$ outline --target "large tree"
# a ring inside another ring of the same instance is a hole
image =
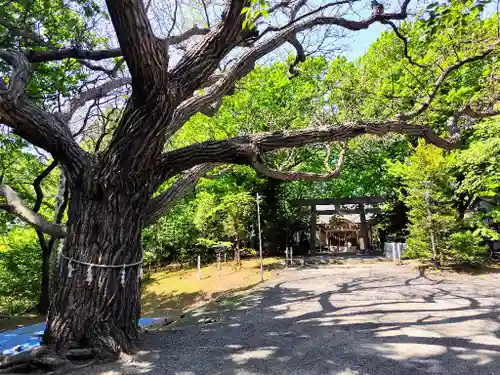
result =
[[[22,48],[16,42],[9,50],[0,50],[0,58],[11,67],[11,74],[0,85],[0,121],[33,145],[47,151],[63,167],[70,195],[67,226],[55,225],[24,206],[14,191],[4,184],[0,189],[4,202],[1,207],[43,232],[65,239],[55,276],[56,290],[51,302],[44,339],[49,348],[61,351],[74,347],[97,347],[114,354],[134,349],[138,335],[138,320],[140,313],[140,268],[142,253],[140,241],[142,229],[163,215],[184,190],[218,163],[248,164],[264,175],[282,180],[313,179],[323,180],[337,177],[344,157],[339,157],[336,168],[323,174],[307,172],[286,172],[266,167],[263,155],[274,150],[324,142],[343,141],[364,134],[402,133],[422,137],[440,147],[449,148],[458,145],[457,126],[452,126],[453,138],[443,138],[419,120],[440,93],[442,86],[464,66],[491,56],[499,42],[495,40],[481,43],[480,48],[466,48],[453,60],[424,62],[416,62],[408,55],[408,39],[400,32],[400,47],[416,69],[428,69],[435,82],[430,91],[417,94],[411,108],[381,120],[362,120],[334,123],[335,112],[317,117],[316,125],[303,130],[261,133],[199,143],[176,149],[168,148],[168,140],[197,112],[209,114],[216,112],[223,97],[233,91],[238,80],[251,72],[258,60],[289,43],[296,51],[296,57],[289,68],[292,77],[299,72],[298,64],[318,46],[343,30],[355,31],[365,29],[378,22],[397,28],[393,22],[406,19],[411,0],[404,0],[392,8],[376,6],[365,13],[367,18],[355,16],[352,6],[358,4],[366,5],[367,1],[341,0],[326,2],[319,6],[306,0],[290,0],[262,2],[247,0],[227,0],[223,4],[202,2],[207,26],[182,29],[180,3],[174,2],[170,16],[164,23],[147,15],[156,1],[126,0],[107,0],[106,5],[119,47],[102,50],[87,50],[78,45],[53,45],[46,29],[35,22],[30,27],[21,29],[4,21],[4,27],[26,38],[38,39],[38,48]],[[26,91],[33,65],[76,59],[90,69],[106,73],[107,80],[72,95],[67,105],[53,113],[32,100]],[[93,151],[81,146],[71,130],[70,121],[76,112],[126,84],[132,89],[112,130],[104,130]],[[496,97],[487,102],[466,102],[448,112],[452,124],[462,124],[462,117],[479,118],[491,115],[495,112],[491,105]],[[181,173],[185,173],[169,189],[154,195],[165,181]],[[128,68],[127,74],[120,77],[124,62]],[[114,66],[101,61],[114,58]],[[111,132],[106,143],[101,139]],[[449,17],[446,12],[435,17]],[[323,36],[317,31],[327,29]]]

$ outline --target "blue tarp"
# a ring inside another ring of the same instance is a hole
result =
[[[45,329],[46,323],[40,323],[33,325],[24,327],[9,331],[0,332],[0,353],[4,355],[14,355],[32,348],[39,346],[41,338]],[[146,326],[155,323],[159,323],[164,321],[164,318],[141,318],[138,323],[142,326]],[[14,350],[17,346],[19,350]]]

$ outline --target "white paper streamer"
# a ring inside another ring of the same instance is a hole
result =
[[[123,288],[125,285],[125,274],[126,276],[125,265],[122,269],[121,274],[121,284]]]
[[[87,284],[91,284],[93,279],[92,269],[93,267],[92,265],[90,266],[89,267],[87,271],[87,275],[86,280]]]
[[[62,253],[64,245],[64,239],[61,239],[59,243],[57,257],[57,265],[60,265],[61,263]]]
[[[72,262],[70,261],[68,265],[68,278],[72,278],[73,275],[72,275],[75,270],[76,269],[72,266]]]
[[[63,245],[62,240],[58,252],[58,261],[62,268],[62,261],[67,259],[68,263],[68,278],[73,277],[73,272],[77,269],[72,265],[77,264],[88,267],[86,277],[86,283],[90,285],[93,280],[93,268],[109,268],[114,269],[121,268],[120,277],[120,282],[123,287],[125,286],[126,278],[126,267],[132,267],[139,266],[138,272],[137,276],[139,281],[143,276],[143,272],[142,268],[143,258],[141,260],[134,263],[118,265],[109,265],[97,264],[86,262],[80,261],[66,256],[62,253]]]

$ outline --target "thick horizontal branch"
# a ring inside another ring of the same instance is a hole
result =
[[[228,163],[250,165],[261,163],[261,157],[263,153],[283,148],[291,148],[320,143],[336,141],[344,141],[365,134],[384,135],[388,133],[397,133],[421,137],[441,148],[452,149],[460,145],[459,139],[454,137],[448,139],[440,137],[427,127],[411,124],[401,121],[391,121],[389,122],[362,122],[293,131],[286,131],[267,133],[260,133],[248,136],[237,137],[219,141],[208,141],[168,152],[163,154],[157,166],[159,173],[160,179],[166,178],[196,165],[206,163]]]
[[[37,63],[53,61],[58,61],[71,58],[78,59],[92,60],[96,61],[123,56],[119,48],[103,50],[94,50],[92,51],[75,48],[63,48],[61,49],[56,49],[45,51],[27,51],[25,54],[28,60],[33,63]]]
[[[346,149],[344,147],[340,152],[335,170],[324,173],[303,172],[299,171],[290,171],[286,172],[270,168],[266,166],[262,163],[257,161],[252,164],[252,167],[258,172],[267,177],[279,180],[290,181],[304,180],[315,181],[326,181],[334,179],[340,177],[341,169],[344,163],[345,157],[345,153]]]
[[[198,181],[201,177],[205,176],[208,171],[214,168],[217,164],[209,164],[207,163],[194,167],[185,173],[185,175],[178,180],[168,189],[158,195],[149,202],[145,217],[144,227],[154,224],[159,218],[165,215],[175,202],[184,196]]]
[[[117,48],[104,50],[85,50],[77,48],[63,48],[59,49],[52,49],[45,51],[28,51],[24,53],[30,62],[35,63],[54,61],[58,61],[71,58],[96,61],[123,56],[121,49]],[[206,35],[210,30],[206,28],[200,28],[195,26],[181,34],[172,36],[168,38],[161,40],[163,43],[171,45],[183,42],[196,35]]]
[[[492,46],[481,53],[464,59],[446,68],[441,74],[438,78],[435,83],[432,91],[427,98],[418,108],[411,112],[403,114],[399,114],[397,118],[404,121],[412,119],[423,113],[430,105],[436,96],[443,83],[449,75],[453,72],[457,70],[466,64],[473,62],[478,61],[484,58],[493,52],[497,48],[500,43],[500,39],[492,43]]]
[[[19,219],[35,228],[36,230],[58,238],[62,238],[66,236],[66,230],[64,226],[51,223],[42,216],[36,213],[23,205],[23,204],[17,193],[7,185],[0,185],[0,196],[5,199],[5,203],[0,203],[0,208],[19,218]]]
[[[487,110],[477,110],[473,109],[470,105],[466,105],[460,112],[460,113],[475,119],[482,119],[496,116],[500,115],[500,110],[493,110],[495,109]]]

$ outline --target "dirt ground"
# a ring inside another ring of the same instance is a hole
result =
[[[313,269],[289,270],[239,297],[213,303],[191,314],[173,327],[144,334],[141,353],[115,363],[88,368],[77,374],[98,375],[144,374],[154,375],[167,374],[197,375],[202,374],[235,374],[239,375],[298,374],[368,375],[407,374],[500,374],[500,298],[498,290],[500,283],[500,273],[476,275],[445,273],[423,273],[409,265],[398,266],[388,263],[333,266]]]
[[[226,294],[236,294],[256,286],[260,281],[260,263],[258,259],[247,259],[241,261],[241,266],[237,266],[234,261],[221,262],[220,269],[216,263],[201,267],[199,281],[197,277],[197,272],[195,268],[186,269],[175,271],[161,271],[153,273],[150,279],[145,281],[142,293],[142,302],[141,306],[143,316],[152,317],[160,317],[164,316],[170,319],[177,319],[181,313],[204,304],[211,300]],[[264,258],[264,280],[271,280],[283,268],[279,258]]]

